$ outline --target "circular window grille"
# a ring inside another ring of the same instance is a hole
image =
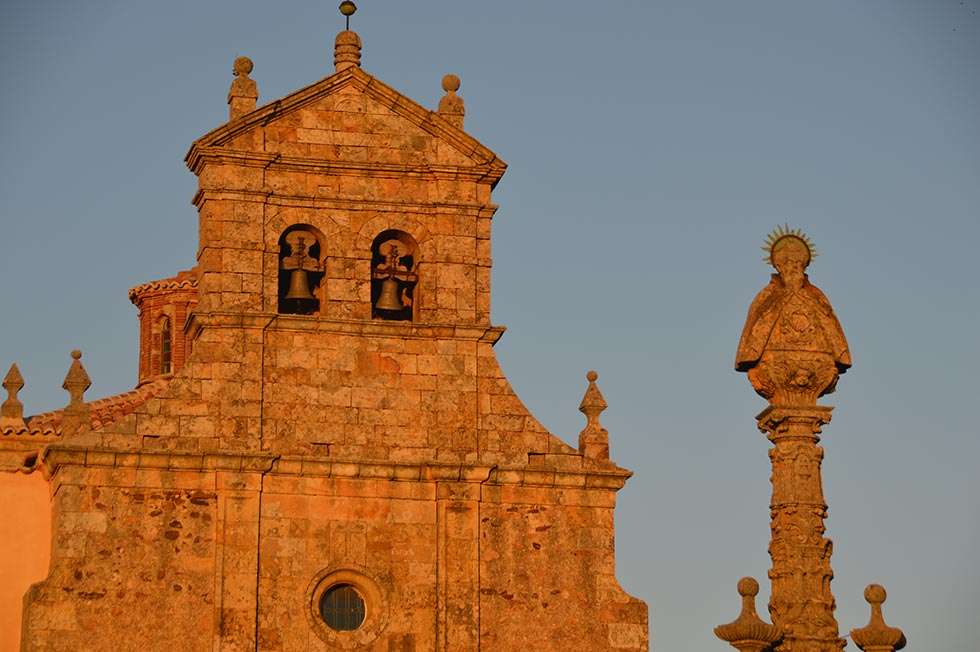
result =
[[[391,589],[390,580],[385,579],[382,584],[367,574],[364,569],[347,567],[324,568],[312,578],[307,590],[307,619],[315,634],[332,650],[344,651],[367,650],[378,638],[387,625],[389,614],[389,608],[387,596]]]
[[[326,624],[335,631],[350,631],[357,630],[365,620],[365,604],[363,598],[351,584],[338,584],[329,588],[322,594],[319,605],[320,614]]]

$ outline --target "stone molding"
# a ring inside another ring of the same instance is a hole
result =
[[[472,166],[417,164],[405,164],[328,160],[260,153],[215,146],[193,148],[188,155],[187,164],[190,170],[198,176],[208,163],[258,168],[270,170],[316,173],[326,176],[354,176],[398,179],[432,177],[443,180],[465,180],[495,184],[503,172],[491,163]]]
[[[264,312],[247,313],[219,312],[200,313],[194,312],[188,319],[187,331],[192,333],[203,328],[228,329],[251,328],[278,331],[289,330],[307,332],[318,332],[375,337],[392,337],[416,339],[449,339],[469,341],[487,342],[494,346],[506,330],[505,326],[487,326],[369,320],[345,320]]]
[[[323,478],[374,479],[409,482],[444,482],[567,488],[590,488],[619,490],[633,473],[621,469],[573,471],[500,467],[491,465],[422,463],[412,464],[376,461],[338,460],[305,456],[287,456],[234,452],[187,453],[164,451],[132,451],[53,445],[43,450],[40,465],[47,479],[53,478],[61,467],[76,466],[203,472],[223,471]]]
[[[280,192],[247,190],[199,189],[192,200],[192,204],[199,209],[209,200],[249,201],[271,205],[328,210],[371,211],[396,213],[413,212],[429,215],[435,214],[464,215],[488,218],[492,218],[498,209],[499,205],[476,202],[460,203],[436,201],[421,202],[384,200],[380,201],[364,199],[352,200],[306,195],[284,194]]]

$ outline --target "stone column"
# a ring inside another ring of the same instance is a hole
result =
[[[846,642],[838,636],[838,626],[834,616],[835,602],[830,586],[833,573],[830,563],[833,542],[824,537],[827,506],[823,494],[821,476],[822,448],[818,445],[821,426],[829,422],[832,408],[823,406],[797,407],[770,406],[758,416],[758,426],[775,446],[768,452],[772,463],[771,540],[769,548],[772,564],[769,574],[772,586],[769,609],[773,622],[783,631],[783,642],[774,649],[789,652],[823,652],[842,649]]]

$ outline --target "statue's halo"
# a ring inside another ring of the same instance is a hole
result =
[[[770,265],[774,265],[772,259],[773,253],[778,243],[783,240],[789,238],[795,239],[802,243],[808,250],[809,256],[808,264],[818,253],[809,237],[800,229],[796,228],[790,228],[787,223],[776,227],[773,231],[769,233],[762,248],[766,253],[764,261]]]

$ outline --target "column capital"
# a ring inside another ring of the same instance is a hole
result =
[[[816,405],[806,406],[769,406],[756,416],[758,428],[772,440],[787,437],[803,437],[819,439],[818,435],[821,431],[822,426],[831,422],[833,407]]]

